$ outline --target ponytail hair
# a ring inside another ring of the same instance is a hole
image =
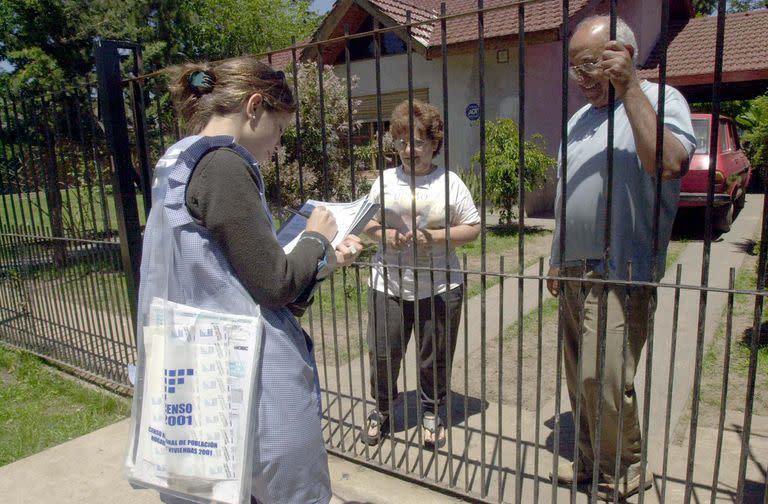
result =
[[[268,65],[251,56],[245,56],[214,63],[201,62],[184,64],[180,68],[170,87],[171,96],[175,107],[189,134],[198,134],[214,115],[223,115],[235,112],[245,105],[251,95],[258,93],[262,95],[262,105],[267,112],[295,113],[297,107],[293,95],[282,71],[275,71]]]

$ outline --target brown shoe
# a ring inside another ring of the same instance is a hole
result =
[[[618,500],[623,501],[640,491],[640,477],[641,473],[639,467],[631,467],[626,476],[622,477],[616,483],[611,476],[602,475],[598,483],[597,492],[597,498],[604,501],[613,501],[615,491],[618,486]],[[650,470],[646,470],[644,481],[644,488],[647,489],[653,485],[653,474]]]
[[[563,463],[558,466],[557,483],[564,485],[569,485],[573,483],[574,479],[574,468],[577,463]],[[580,463],[575,478],[577,483],[585,483],[592,480],[592,469],[587,467],[582,463]],[[553,479],[554,474],[550,471],[550,479]]]

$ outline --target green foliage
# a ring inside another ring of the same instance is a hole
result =
[[[293,35],[299,40],[313,32],[319,22],[319,16],[309,10],[310,0],[120,0],[0,0],[0,59],[7,59],[12,66],[12,86],[14,91],[35,93],[42,89],[48,90],[68,84],[78,84],[93,80],[92,50],[94,41],[100,38],[140,40],[144,46],[145,70],[157,69],[192,59],[213,60],[250,53],[265,52],[271,44],[274,48],[289,46]]]
[[[747,129],[742,137],[746,152],[749,158],[753,168],[758,175],[764,177],[768,176],[768,95],[764,95],[753,100],[748,111],[738,117],[737,120],[741,126]]]
[[[481,185],[481,178],[479,173],[471,167],[467,168],[459,168],[457,174],[464,183],[471,195],[474,202],[479,205],[482,198]]]
[[[299,135],[293,122],[282,137],[283,145],[278,155],[278,164],[271,163],[262,169],[268,188],[267,195],[271,204],[299,204],[299,159],[301,162],[301,173],[306,197],[325,200],[344,201],[352,198],[350,162],[347,139],[349,126],[347,104],[346,80],[337,76],[330,65],[323,68],[323,102],[324,118],[320,113],[320,98],[319,71],[317,63],[306,62],[297,64],[299,107],[301,122],[301,131]],[[355,162],[354,170],[358,171],[366,166],[372,150],[370,146],[354,154]],[[292,81],[294,77],[290,70],[286,78]],[[353,100],[353,110],[359,104],[359,100]],[[352,89],[356,86],[357,79],[353,76]],[[323,142],[323,125],[325,129],[325,142]],[[357,128],[358,124],[353,122],[352,127]],[[359,196],[361,188],[356,188]]]
[[[500,224],[511,224],[514,216],[513,208],[518,201],[518,194],[521,181],[519,179],[519,136],[517,124],[511,118],[503,118],[486,122],[486,192],[491,204],[500,211]],[[537,133],[524,143],[525,151],[525,163],[522,183],[524,191],[529,192],[542,186],[545,181],[547,169],[556,164],[556,160],[546,154],[544,137]],[[472,158],[473,163],[479,163],[481,153],[477,152]]]
[[[726,3],[726,12],[740,12],[768,7],[768,0],[728,0]],[[706,15],[716,14],[717,8],[718,0],[693,0],[694,9],[697,15],[708,16]]]
[[[15,92],[39,92],[41,88],[48,90],[78,81],[83,82],[93,69],[91,54],[93,42],[97,37],[127,39],[138,39],[137,5],[147,0],[126,0],[119,2],[107,0],[0,0],[0,57],[6,58],[15,69],[12,73],[11,86]]]

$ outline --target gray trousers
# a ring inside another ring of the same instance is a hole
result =
[[[632,287],[627,304],[627,287],[603,284],[583,283],[574,281],[565,281],[561,292],[563,307],[564,359],[568,391],[574,415],[580,405],[580,417],[574,420],[579,432],[578,445],[580,462],[589,469],[597,462],[603,474],[614,476],[617,450],[620,442],[620,476],[624,476],[629,468],[638,464],[641,456],[641,434],[634,381],[639,358],[648,333],[648,319],[652,301],[655,308],[655,289],[647,287]],[[599,305],[604,289],[607,289],[607,318],[606,345],[602,387],[598,383],[598,351]],[[598,401],[601,394],[603,399],[599,441],[597,447]],[[582,267],[566,268],[563,276],[578,277],[582,276]],[[628,328],[628,342],[626,354],[626,365],[622,368],[624,328]],[[584,278],[600,279],[600,274],[587,270]],[[622,403],[623,426],[619,431],[619,410]],[[582,351],[581,366],[578,360],[580,343]],[[621,387],[623,372],[626,386]]]
[[[390,412],[390,400],[398,396],[397,382],[404,354],[414,329],[418,327],[418,337],[417,342],[419,371],[418,382],[423,411],[435,413],[445,398],[450,384],[451,365],[455,350],[463,296],[463,286],[416,301],[407,301],[369,288],[369,313],[367,339],[371,369],[370,382],[372,395],[377,401],[377,409],[385,415]],[[418,319],[416,319],[416,308],[418,304]]]

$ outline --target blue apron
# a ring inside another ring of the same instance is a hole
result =
[[[260,306],[264,332],[259,379],[254,404],[257,409],[253,453],[252,495],[262,504],[285,503],[328,503],[331,497],[327,458],[321,431],[319,383],[311,341],[293,315],[285,308],[273,310]],[[138,327],[143,327],[142,310],[158,292],[157,285],[163,285],[167,300],[196,307],[238,314],[252,314],[255,303],[239,282],[222,249],[207,229],[195,223],[185,204],[186,187],[195,166],[204,155],[214,149],[225,147],[234,150],[248,162],[257,178],[262,203],[271,223],[271,216],[264,197],[264,186],[257,163],[250,153],[227,136],[211,137],[192,136],[181,140],[171,147],[157,164],[153,186],[153,209],[145,231],[141,272],[142,279],[139,297],[140,322]],[[163,502],[189,502],[167,495],[161,495]],[[173,257],[166,261],[172,269],[155,266],[172,253]],[[254,254],[258,254],[258,244],[254,243]]]

